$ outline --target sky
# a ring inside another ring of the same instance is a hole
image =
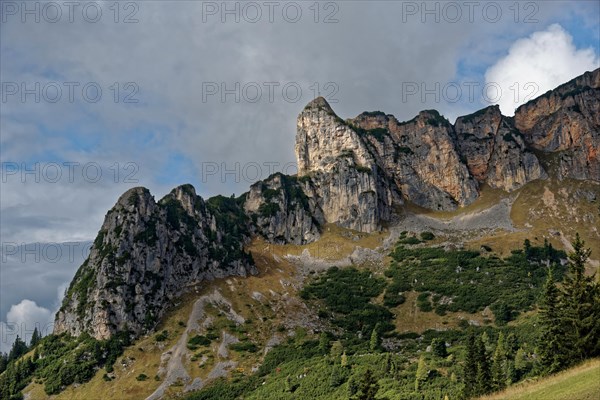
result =
[[[362,112],[380,110],[407,121],[423,109],[437,109],[451,121],[492,104],[499,104],[504,115],[513,115],[515,107],[585,72],[600,67],[600,3],[596,1],[450,2],[374,1],[221,2],[185,1],[98,1],[69,6],[63,2],[1,1],[0,6],[0,159],[1,163],[0,210],[1,263],[0,276],[0,351],[7,351],[16,334],[28,337],[36,324],[47,334],[66,287],[87,253],[105,215],[124,191],[135,186],[147,186],[157,200],[179,184],[192,183],[201,196],[242,194],[252,183],[276,171],[295,174],[294,139],[298,112],[317,95],[324,96],[341,118],[351,118]]]

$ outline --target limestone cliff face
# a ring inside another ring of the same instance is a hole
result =
[[[381,223],[390,219],[393,201],[395,194],[376,163],[374,157],[358,133],[336,115],[325,100],[320,97],[308,104],[297,118],[296,152],[298,163],[298,175],[305,183],[305,194],[316,203],[322,212],[325,221],[336,223],[344,227],[365,232],[371,232],[380,228]]]
[[[195,192],[193,186],[185,185],[177,188],[157,203],[146,188],[134,188],[125,193],[108,213],[91,250],[90,256],[79,269],[69,288],[60,310],[56,315],[54,332],[76,335],[87,332],[98,339],[106,339],[118,331],[129,330],[138,335],[152,328],[175,298],[181,295],[189,284],[224,276],[256,273],[251,257],[243,251],[242,247],[247,234],[244,227],[247,218],[233,199],[218,197],[205,202]]]
[[[600,138],[600,69],[588,72],[557,88],[519,107],[515,114],[515,127],[522,132],[525,138],[525,142],[535,150],[557,153],[559,162],[557,174],[559,179],[565,178],[586,179],[600,181],[600,162],[599,158]]]
[[[454,138],[453,126],[435,111],[423,111],[411,121],[400,123],[393,116],[380,113],[364,113],[348,122],[354,127],[368,144],[378,163],[389,181],[395,185],[405,199],[423,207],[440,210],[447,210],[466,205],[475,200],[478,194],[476,181],[471,177],[466,167],[461,162]]]
[[[536,156],[527,148],[522,135],[515,127],[512,119],[502,115],[498,106],[491,106],[474,114],[458,118],[455,125],[456,134],[461,157],[466,164],[473,177],[480,183],[486,183],[491,187],[509,191],[515,190],[536,179],[546,179],[547,175]]]
[[[306,192],[310,192],[307,181],[302,182],[296,178],[277,173],[265,180],[252,185],[245,199],[244,209],[252,219],[256,232],[271,242],[284,243],[305,244],[317,240],[320,236],[319,228],[325,221],[322,212],[315,199],[307,196]]]

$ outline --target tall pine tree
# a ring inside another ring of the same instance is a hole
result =
[[[473,329],[471,329],[468,334],[466,346],[466,354],[465,363],[463,369],[463,378],[464,386],[462,392],[464,398],[469,398],[476,394],[477,373],[478,369],[477,362],[477,358],[476,337]]]
[[[375,327],[372,331],[370,339],[369,347],[371,352],[376,352],[379,350],[380,346],[380,339],[378,331],[378,326],[375,326]]]
[[[8,357],[8,361],[16,360],[17,359],[28,352],[28,348],[25,342],[17,335],[17,336],[9,353]]]
[[[585,265],[591,253],[590,249],[585,249],[585,243],[578,234],[572,243],[574,251],[569,254],[569,272],[566,277],[563,286],[563,293],[562,304],[567,344],[572,344],[569,362],[576,362],[599,354],[600,330],[600,312],[599,307],[600,297],[598,285],[595,281],[594,276],[585,276]]]
[[[493,356],[492,365],[492,372],[493,386],[495,390],[499,390],[503,389],[506,385],[507,379],[507,352],[505,344],[504,335],[502,332],[500,332],[496,346]]]
[[[421,356],[419,360],[417,369],[416,373],[415,384],[415,390],[418,391],[421,389],[423,383],[427,380],[428,376],[428,371],[424,356]]]
[[[540,325],[538,343],[539,363],[543,373],[551,373],[561,370],[567,363],[567,359],[570,352],[566,338],[565,322],[563,318],[563,314],[560,308],[559,300],[560,292],[555,283],[551,268],[549,268],[547,278],[545,282],[539,307],[540,311]]]
[[[486,348],[484,342],[480,336],[476,342],[476,348],[477,368],[477,378],[476,382],[477,394],[481,395],[486,394],[490,392],[492,387],[492,381],[490,364]]]
[[[38,327],[35,327],[30,341],[30,348],[32,348],[38,344],[42,337],[37,328]]]

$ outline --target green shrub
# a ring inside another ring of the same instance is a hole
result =
[[[155,339],[157,342],[161,342],[167,340],[169,336],[169,334],[168,330],[163,330],[163,331],[155,335]]]
[[[257,351],[258,350],[257,346],[253,343],[248,341],[241,341],[243,342],[235,343],[228,346],[232,350],[240,352],[245,351],[253,353]]]
[[[447,312],[465,311],[471,313],[478,312],[489,306],[495,314],[498,324],[503,324],[515,318],[519,312],[530,310],[534,304],[546,277],[545,266],[546,260],[557,263],[555,274],[559,280],[564,273],[564,268],[558,261],[564,254],[553,250],[549,244],[545,248],[529,246],[526,251],[516,251],[504,260],[497,257],[483,257],[479,252],[463,250],[447,251],[439,247],[417,248],[409,248],[399,245],[389,254],[393,260],[385,274],[393,279],[393,284],[402,287],[403,291],[410,290],[422,292],[418,300],[418,306],[423,311],[430,311],[435,308],[438,314],[443,315]],[[451,298],[451,302],[443,305],[439,303],[443,296]],[[430,293],[434,294],[431,300],[426,300]]]
[[[211,341],[208,337],[199,335],[195,335],[195,336],[189,339],[187,345],[188,349],[192,350],[196,350],[198,347],[210,345]]]
[[[413,236],[411,236],[409,237],[403,238],[399,240],[399,243],[404,244],[413,245],[422,243],[419,239]]]
[[[148,377],[146,374],[142,373],[140,374],[136,377],[137,382],[138,381],[145,381],[149,378]]]
[[[420,233],[420,236],[423,241],[430,241],[434,239],[435,237],[433,233],[428,231],[427,231]]]
[[[331,319],[333,323],[352,332],[371,332],[377,323],[381,323],[382,331],[390,329],[389,322],[393,316],[386,307],[370,303],[371,299],[380,295],[387,284],[384,279],[374,277],[370,271],[360,271],[354,268],[342,268],[332,267],[313,282],[309,283],[300,293],[301,298],[308,300],[315,300],[322,301],[332,313]]]

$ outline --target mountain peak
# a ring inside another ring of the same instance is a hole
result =
[[[317,97],[311,101],[305,106],[304,110],[323,109],[328,112],[333,113],[334,113],[333,110],[330,105],[324,97],[320,96],[318,97]]]

